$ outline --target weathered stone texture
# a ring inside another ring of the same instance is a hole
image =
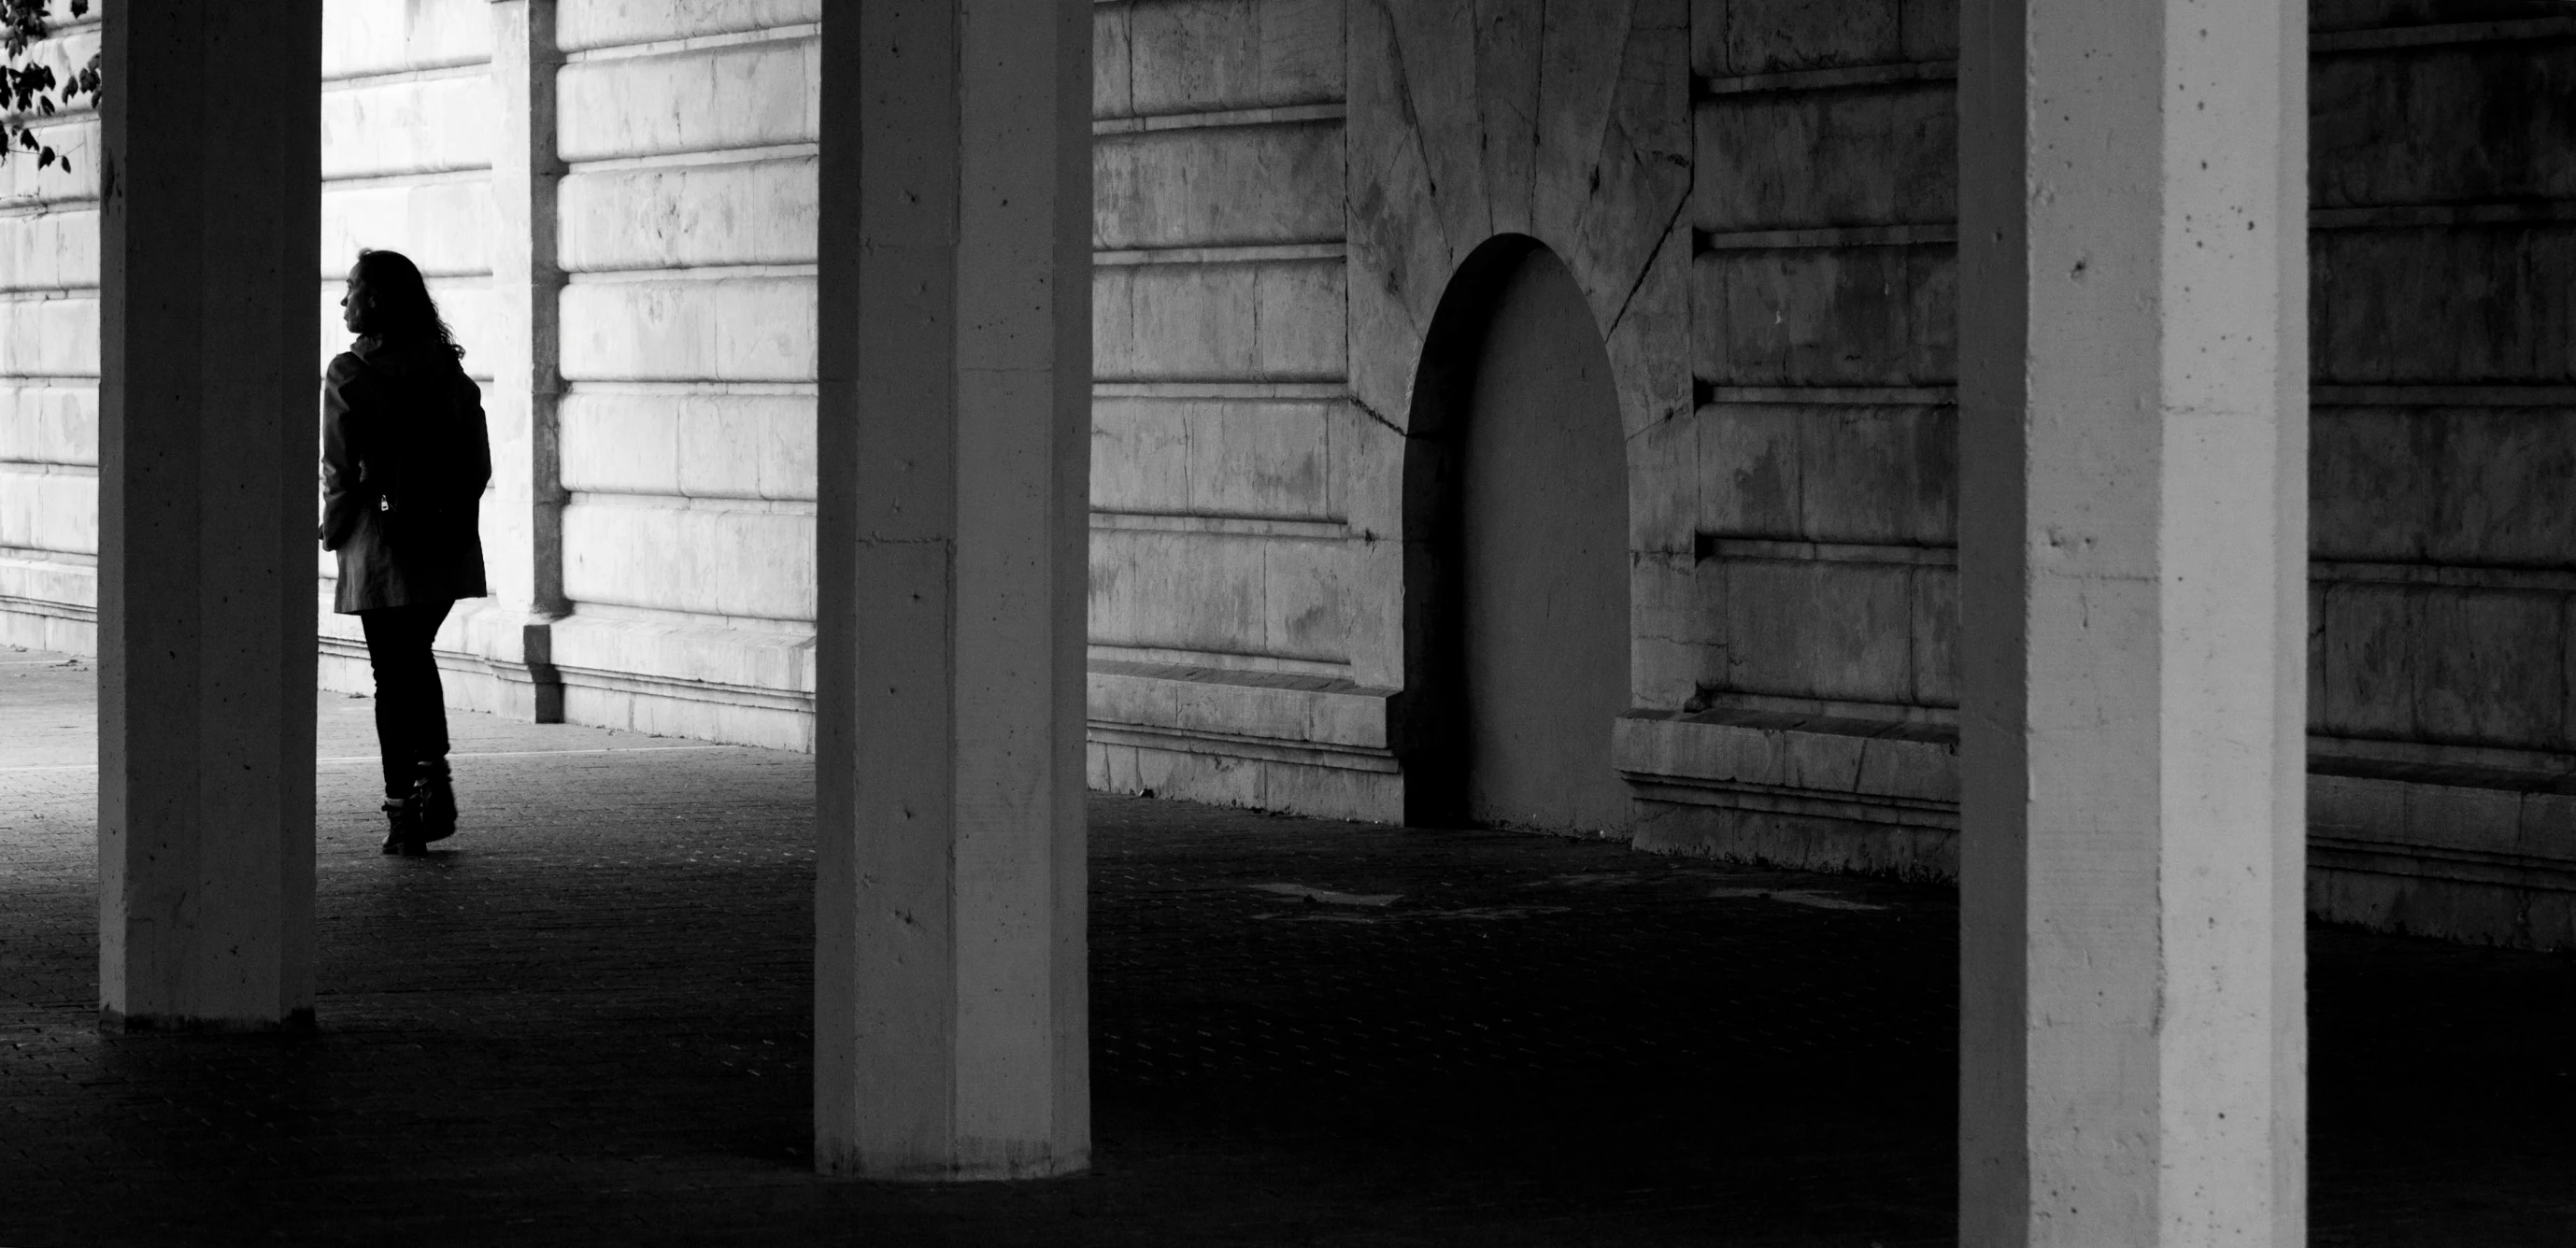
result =
[[[662,54],[589,60],[568,64],[558,77],[558,153],[567,162],[812,142],[817,134],[818,47],[813,37],[758,41]]]
[[[1919,82],[1844,90],[1731,94],[1701,102],[1696,111],[1696,168],[1725,174],[1695,180],[1694,224],[1712,232],[1905,223],[1948,223],[1956,219],[1956,124],[1954,90],[1947,82]]]
[[[577,282],[563,289],[562,375],[569,381],[739,381],[810,382],[814,376],[813,283],[803,277],[745,277],[714,280],[649,280]]]
[[[572,491],[712,499],[811,500],[815,497],[815,434],[811,399],[803,395],[618,393],[584,392],[566,395],[559,412],[563,487]]]
[[[1093,531],[1090,580],[1092,641],[1097,645],[1333,664],[1346,663],[1354,606],[1343,543],[1259,536],[1097,528]]]
[[[489,61],[492,49],[489,0],[332,0],[324,8],[323,52],[326,75],[347,76],[404,72]]]
[[[1331,404],[1266,400],[1182,400],[1102,398],[1093,407],[1092,506],[1105,511],[1217,517],[1253,517],[1322,520],[1334,518],[1329,483],[1333,458]]]
[[[820,21],[822,0],[560,0],[556,19],[557,43],[567,51],[580,51],[723,34],[741,34]]]
[[[1095,145],[1094,174],[1095,246],[1111,249],[1338,241],[1343,233],[1342,127],[1329,120],[1293,124],[1150,131],[1102,136]]]
[[[1105,380],[1315,381],[1341,378],[1348,353],[1340,319],[1345,299],[1343,265],[1335,260],[1100,266],[1094,273],[1095,374]]]
[[[2576,226],[2553,224],[2343,229],[2316,231],[2312,245],[2311,341],[2315,381],[2321,384],[2397,383],[2458,384],[2566,383],[2576,379],[2576,286],[2562,276],[2576,271]]]
[[[449,76],[381,82],[365,80],[326,86],[323,99],[323,170],[326,179],[490,168],[492,136],[500,124],[487,76],[470,72]]]
[[[813,157],[797,156],[770,160],[574,173],[559,185],[559,261],[567,272],[594,272],[736,264],[810,264],[814,257],[816,190]]]
[[[1729,386],[1924,386],[1950,383],[1955,370],[1955,255],[1948,243],[1906,246],[1732,250],[1705,253],[1694,263],[1695,376]]]
[[[1344,0],[1113,0],[1095,8],[1094,109],[1099,117],[1147,116],[1336,102],[1342,97]]]
[[[779,511],[753,504],[712,503],[705,506],[668,506],[612,494],[578,498],[564,509],[566,593],[577,601],[682,611],[705,615],[810,622],[816,606],[812,569],[813,519],[810,509]]]

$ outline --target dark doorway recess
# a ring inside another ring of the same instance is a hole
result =
[[[1455,274],[1434,318],[1414,388],[1405,483],[1407,506],[1406,632],[1408,684],[1397,725],[1407,771],[1407,820],[1417,825],[1470,824],[1568,831],[1624,830],[1630,821],[1628,794],[1611,761],[1612,724],[1628,702],[1629,628],[1626,464],[1617,392],[1598,328],[1576,279],[1556,254],[1528,236],[1504,235],[1479,247]]]

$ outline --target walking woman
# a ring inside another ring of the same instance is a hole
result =
[[[397,252],[364,249],[348,276],[343,320],[357,340],[330,363],[325,385],[322,545],[338,554],[337,612],[360,617],[375,680],[375,711],[390,827],[383,853],[416,856],[455,831],[457,813],[450,780],[443,692],[431,641],[457,598],[487,594],[478,527],[479,500],[490,477],[490,454],[478,387],[461,370],[461,355],[413,263]]]

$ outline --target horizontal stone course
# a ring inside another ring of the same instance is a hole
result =
[[[576,391],[562,398],[558,411],[563,486],[569,490],[711,498],[811,500],[816,496],[815,399],[805,395],[655,394]]]
[[[1918,82],[1885,87],[1728,95],[1701,101],[1696,108],[1693,224],[1703,230],[1721,232],[1809,227],[1951,222],[1956,216],[1956,90],[1950,82]]]
[[[494,209],[488,177],[412,185],[326,186],[322,196],[321,276],[328,282],[342,279],[362,248],[400,251],[430,277],[478,277],[490,274]]]
[[[731,265],[808,264],[814,262],[817,198],[814,156],[655,168],[576,172],[563,179],[558,190],[559,264],[567,273]]]
[[[1955,377],[1956,248],[1946,243],[1899,246],[1778,249],[1704,252],[1692,264],[1693,375],[1714,385],[1926,386],[1951,384]]]
[[[578,62],[565,66],[557,78],[558,156],[566,162],[813,142],[818,134],[819,50],[814,38],[810,37],[732,44],[653,55]]]
[[[2311,377],[2318,384],[2563,384],[2576,380],[2576,287],[2560,276],[2576,271],[2576,222],[2534,225],[2455,226],[2317,231],[2311,234]]]
[[[2576,567],[2576,507],[2568,506],[2567,483],[2576,479],[2576,412],[2557,407],[2377,407],[2322,405],[2311,408],[2311,552],[2320,559],[2545,568]]]
[[[90,466],[97,465],[97,391],[94,382],[56,385],[0,385],[0,461]]]
[[[559,0],[556,16],[557,46],[569,52],[669,40],[743,33],[820,21],[822,0]]]
[[[782,512],[753,507],[663,505],[651,499],[592,494],[577,497],[563,507],[564,591],[572,600],[786,621],[811,621],[815,609],[814,520],[810,512]]]
[[[1102,136],[1095,142],[1093,202],[1095,246],[1111,249],[1289,243],[1339,240],[1344,234],[1343,145],[1339,120],[1286,124],[1169,130]]]
[[[0,547],[91,554],[98,552],[98,482],[94,472],[57,470],[50,466],[0,462]]]
[[[1334,101],[1343,97],[1345,0],[1135,0],[1131,3],[1103,3],[1094,8],[1094,112],[1101,117],[1187,113]]]
[[[1341,260],[1290,262],[1105,266],[1094,269],[1094,372],[1101,380],[1339,380],[1347,368],[1345,268]]]
[[[1102,510],[1204,516],[1255,516],[1322,520],[1335,517],[1331,494],[1333,404],[1307,401],[1102,398],[1093,403],[1092,505]]]
[[[489,61],[492,30],[491,0],[331,0],[323,8],[323,72],[326,79]]]
[[[782,276],[692,280],[650,280],[574,283],[561,291],[561,376],[570,381],[730,381],[811,382],[815,376],[815,292],[811,277]]]
[[[1822,5],[1803,0],[1692,0],[1693,71],[1705,78],[1949,58],[1957,54],[1958,0],[1856,0]]]
[[[1099,530],[1092,532],[1089,586],[1091,639],[1094,644],[1221,653],[1332,663],[1346,662],[1357,609],[1343,541],[1292,540],[1217,533]]]
[[[0,290],[13,291],[95,288],[99,274],[99,215],[95,207],[67,207],[59,210],[0,218]],[[10,164],[24,163],[24,156],[12,157]]]
[[[421,79],[359,84],[325,90],[322,99],[322,172],[327,179],[490,168],[493,138],[500,126],[498,96],[486,74],[470,73]]]

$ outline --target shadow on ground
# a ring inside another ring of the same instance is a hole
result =
[[[1095,798],[1093,956],[1097,1167],[1078,1179],[956,1188],[830,1183],[808,1173],[810,759],[644,740],[464,722],[458,733],[469,831],[424,861],[377,856],[363,761],[322,768],[320,1032],[294,1038],[102,1037],[96,1033],[89,777],[62,761],[0,769],[0,1243],[21,1247],[211,1242],[1099,1244],[1932,1244],[1950,1242],[1955,906],[1946,888],[1750,870],[1517,833],[1391,830],[1134,799]],[[2317,1243],[2563,1245],[2576,1238],[2575,961],[2323,930],[2314,934]],[[589,753],[475,748],[553,740]]]

